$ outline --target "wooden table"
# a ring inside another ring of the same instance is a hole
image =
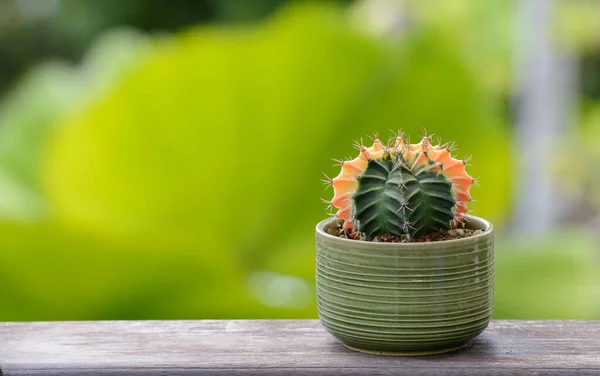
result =
[[[323,330],[318,321],[311,320],[291,321],[151,321],[0,323],[0,375],[302,375],[567,375],[600,375],[600,321],[493,321],[487,330],[464,349],[441,355],[408,358],[368,355],[351,351]]]

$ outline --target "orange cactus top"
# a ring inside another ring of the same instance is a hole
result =
[[[393,147],[384,145],[379,139],[375,139],[372,146],[367,148],[361,144],[359,156],[351,160],[342,162],[341,173],[330,181],[334,189],[334,196],[330,204],[338,209],[336,216],[344,221],[344,229],[353,230],[354,226],[352,219],[353,207],[354,203],[352,197],[358,186],[358,176],[363,173],[366,168],[369,159],[381,158],[384,153],[388,152],[401,155],[409,168],[414,171],[425,168],[431,171],[440,171],[452,184],[452,193],[455,203],[453,210],[454,215],[453,228],[462,220],[467,210],[466,202],[471,201],[470,188],[475,180],[465,171],[465,162],[452,157],[449,149],[439,145],[432,145],[428,137],[423,137],[420,143],[414,144],[405,143],[403,137],[397,137]]]

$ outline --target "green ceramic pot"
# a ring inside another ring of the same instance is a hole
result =
[[[316,280],[319,317],[326,330],[342,341],[344,345],[354,350],[372,353],[394,355],[412,355],[433,354],[454,350],[464,346],[486,328],[492,315],[494,278],[493,227],[489,222],[475,216],[466,216],[467,228],[483,230],[481,234],[462,239],[427,243],[378,243],[344,239],[328,234],[325,228],[330,220],[321,221],[316,227]]]

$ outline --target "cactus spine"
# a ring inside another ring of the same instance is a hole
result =
[[[368,149],[362,143],[356,144],[361,153],[356,159],[342,162],[341,174],[330,181],[335,191],[331,204],[338,209],[336,216],[344,221],[344,229],[359,232],[368,240],[387,234],[412,237],[444,229],[455,227],[461,222],[467,209],[465,204],[471,200],[469,191],[474,179],[465,172],[465,162],[452,158],[450,147],[431,144],[428,136],[424,137],[419,144],[408,144],[400,135],[385,146],[377,137]]]

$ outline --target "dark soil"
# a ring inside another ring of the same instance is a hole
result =
[[[425,242],[430,242],[450,240],[466,238],[475,235],[480,234],[482,230],[474,230],[467,228],[457,228],[448,230],[442,229],[436,232],[420,235],[414,238],[410,239],[406,236],[399,236],[390,234],[376,237],[372,242],[408,243]],[[342,228],[343,221],[334,221],[326,226],[325,231],[332,235],[336,235],[343,238],[362,240],[357,232],[344,231]]]

